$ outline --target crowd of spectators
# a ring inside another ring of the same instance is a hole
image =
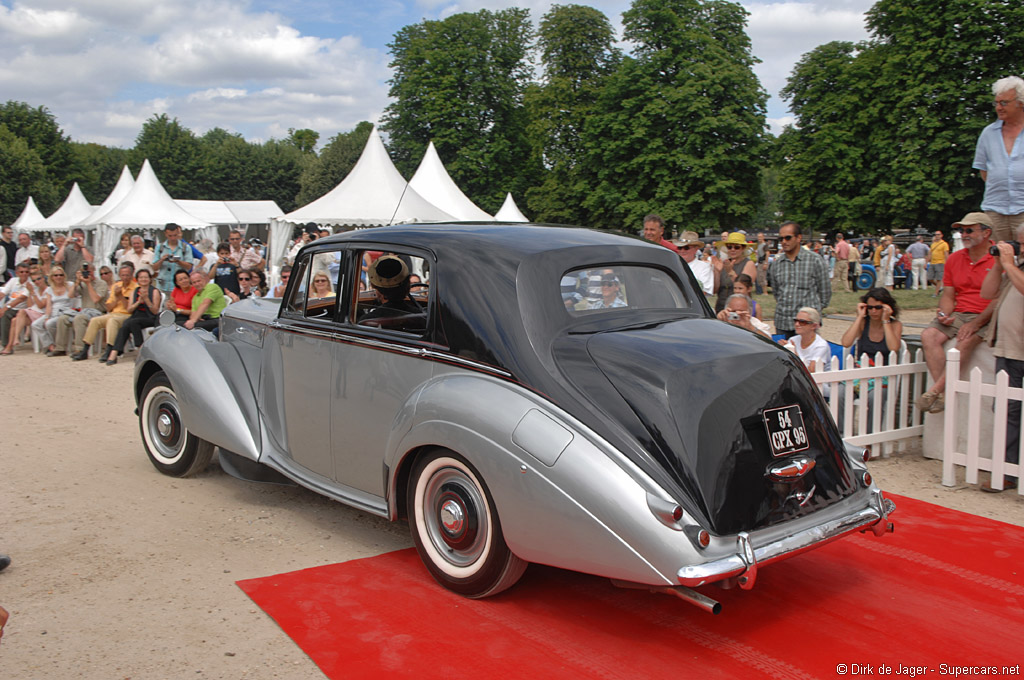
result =
[[[252,297],[281,297],[284,287],[266,288],[266,251],[258,238],[245,242],[240,231],[232,230],[227,241],[215,245],[207,239],[195,244],[184,241],[180,225],[168,223],[151,249],[142,234],[123,234],[117,249],[105,257],[90,251],[84,230],[75,228],[68,234],[54,234],[51,242],[33,243],[30,234],[3,227],[0,241],[0,356],[10,355],[31,340],[49,357],[67,355],[78,361],[88,358],[91,351],[99,361],[113,366],[130,347],[139,347],[146,339],[145,329],[156,325],[162,310],[172,311],[179,326],[217,331],[220,314],[227,305]],[[287,271],[281,275],[286,285]]]

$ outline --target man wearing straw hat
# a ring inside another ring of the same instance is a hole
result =
[[[697,254],[703,249],[705,244],[699,238],[696,232],[690,231],[685,231],[680,234],[678,239],[670,242],[677,248],[681,258],[686,262],[706,295],[712,295],[714,291],[714,272],[711,263],[697,259]],[[713,262],[718,258],[712,258]]]

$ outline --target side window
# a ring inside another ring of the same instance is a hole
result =
[[[407,253],[400,252],[365,250],[358,254],[361,272],[356,301],[352,308],[352,321],[358,325],[414,334],[422,334],[427,330],[428,311],[430,296],[430,274],[425,258]]]
[[[337,305],[337,294],[341,265],[342,251],[336,250],[312,255],[309,291],[306,301],[305,314],[306,318],[332,319]]]
[[[304,309],[306,298],[306,291],[308,284],[308,274],[311,257],[307,256],[301,260],[297,261],[292,269],[290,282],[294,282],[292,287],[284,303],[284,308],[285,312],[295,314],[302,314]]]

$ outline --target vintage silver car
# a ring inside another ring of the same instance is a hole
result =
[[[299,252],[283,300],[245,300],[227,307],[217,336],[171,325],[160,329],[141,348],[134,381],[142,440],[151,462],[164,474],[185,477],[207,467],[216,447],[222,467],[242,479],[295,482],[329,497],[392,520],[407,519],[419,554],[438,583],[469,597],[485,597],[514,585],[529,561],[604,576],[620,585],[666,591],[717,613],[719,604],[691,588],[713,583],[750,589],[761,567],[856,531],[886,532],[893,506],[872,483],[862,449],[845,446],[813,381],[795,356],[764,338],[716,320],[683,260],[666,248],[625,236],[563,226],[454,224],[395,226],[349,232],[317,241]]]

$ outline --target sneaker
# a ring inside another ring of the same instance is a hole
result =
[[[926,391],[915,400],[915,404],[920,411],[929,411],[939,395],[936,392]]]
[[[987,493],[999,493],[1004,490],[1009,490],[1018,488],[1018,480],[1014,478],[1005,478],[1003,484],[1003,489],[997,489],[991,486],[991,481],[985,482],[980,486],[980,490]]]
[[[933,414],[940,413],[944,411],[944,405],[945,397],[944,393],[939,393],[936,397],[934,401],[928,410],[928,412]]]

